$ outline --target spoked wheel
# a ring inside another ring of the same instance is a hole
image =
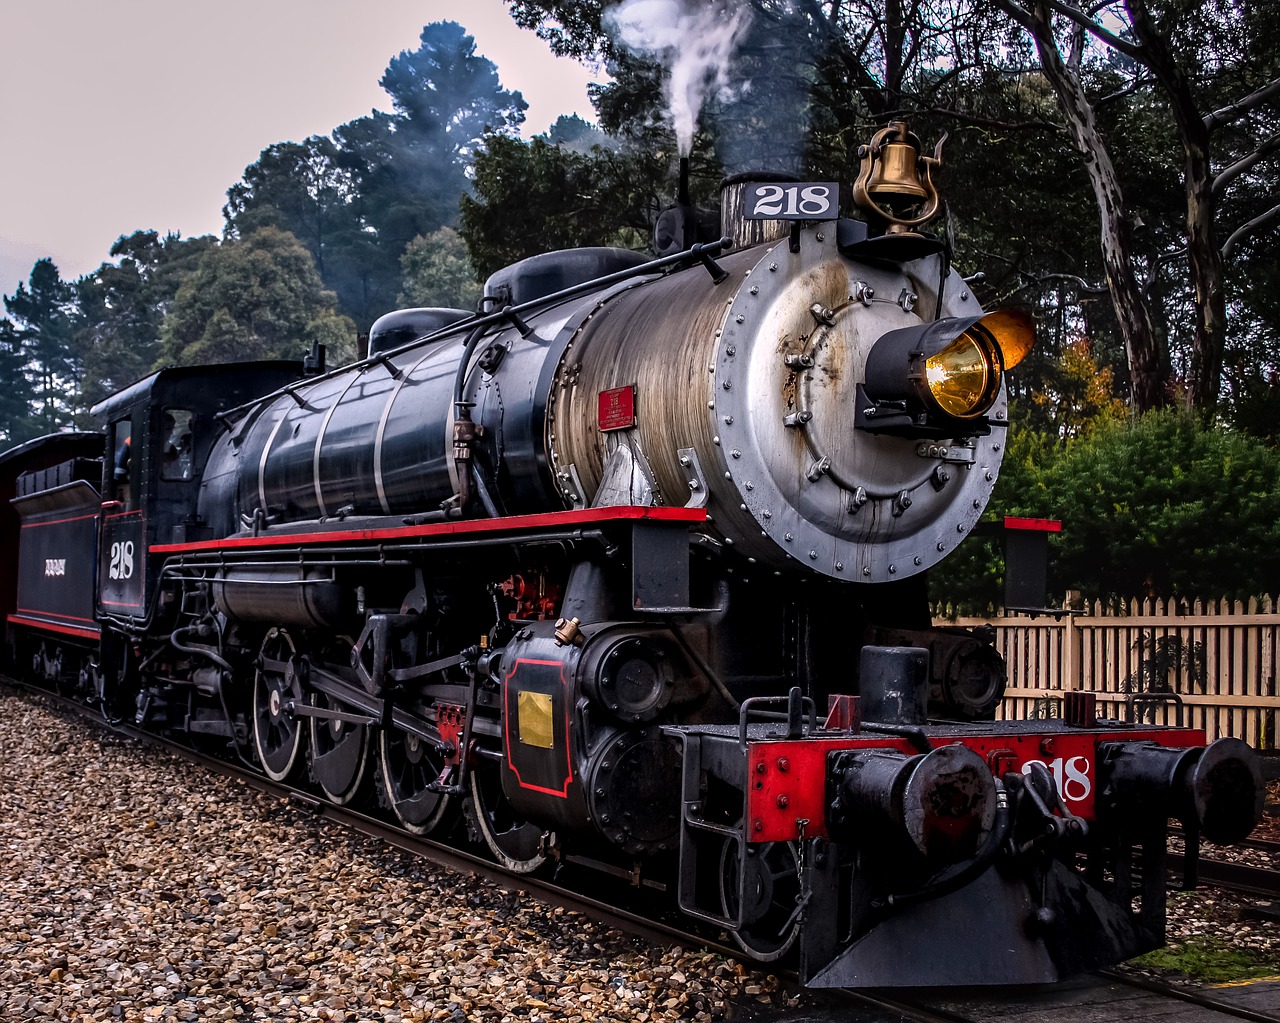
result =
[[[291,636],[283,629],[273,628],[267,634],[261,646],[256,669],[253,696],[253,726],[256,752],[266,775],[274,781],[284,781],[295,772],[300,762],[303,743],[303,729],[301,720],[286,708],[289,702],[303,698],[296,675],[296,648]]]
[[[413,834],[426,835],[436,831],[453,822],[455,801],[450,795],[432,790],[431,785],[440,779],[447,763],[435,743],[397,729],[389,728],[381,732],[379,738],[379,755],[383,788],[392,809],[400,823]],[[435,733],[429,725],[428,732]]]
[[[731,934],[742,950],[757,961],[770,962],[782,958],[795,943],[799,927],[798,901],[800,893],[798,852],[794,843],[778,842],[747,846],[745,866],[740,867],[736,843],[727,842],[722,853],[720,875],[722,909],[726,916],[737,917],[740,900],[744,902],[741,928]],[[745,883],[740,897],[739,871],[745,871]]]
[[[470,772],[470,804],[472,818],[486,845],[501,865],[512,873],[525,874],[533,873],[545,864],[547,857],[542,853],[544,829],[523,819],[514,812],[502,791],[498,768],[492,764],[481,762],[474,765]]]
[[[368,774],[370,743],[370,729],[368,725],[310,716],[311,770],[316,782],[329,800],[339,806],[349,804],[359,793]],[[318,709],[346,712],[353,711],[348,705],[317,691],[312,698],[312,705]]]

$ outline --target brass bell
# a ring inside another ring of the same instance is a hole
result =
[[[854,188],[854,202],[877,220],[886,224],[886,234],[902,234],[932,218],[938,211],[940,199],[931,179],[931,169],[941,165],[941,151],[946,135],[939,140],[933,156],[922,155],[921,142],[904,121],[891,121],[888,126],[876,133],[868,145],[860,147],[861,166]]]
[[[901,197],[914,201],[923,200],[929,194],[918,179],[917,163],[918,149],[909,139],[915,137],[908,132],[904,122],[892,122],[890,129],[898,129],[898,136],[882,144],[866,187],[872,198],[892,205]]]

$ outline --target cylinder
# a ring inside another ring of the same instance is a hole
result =
[[[861,650],[859,688],[863,720],[896,725],[920,725],[926,723],[929,692],[929,651],[919,647],[866,646]]]
[[[1103,743],[1098,756],[1103,767],[1103,791],[1109,794],[1108,808],[1119,820],[1138,814],[1161,819],[1174,815],[1213,842],[1225,845],[1245,839],[1261,817],[1265,792],[1257,755],[1247,744],[1236,738],[1221,738],[1206,748],[1169,748],[1153,742]]]
[[[355,609],[351,604],[349,587],[342,587],[331,578],[315,570],[300,571],[293,567],[265,567],[229,571],[211,583],[213,600],[219,611],[234,621],[317,627],[335,627],[348,623]]]
[[[878,842],[881,829],[888,824],[937,867],[976,857],[995,823],[997,794],[994,778],[980,755],[964,746],[955,743],[921,756],[909,757],[895,750],[860,750],[839,754],[835,768],[841,802],[841,819],[832,823],[855,836],[865,835]]]

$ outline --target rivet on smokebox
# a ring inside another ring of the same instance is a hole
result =
[[[556,620],[554,634],[557,645],[563,646],[567,644],[582,645],[585,641],[580,630],[580,620],[576,617],[568,620],[561,618]]]

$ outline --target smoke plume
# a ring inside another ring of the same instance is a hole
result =
[[[729,61],[734,49],[750,23],[750,9],[720,0],[626,0],[606,14],[606,23],[619,42],[636,52],[654,56],[666,66],[666,98],[681,156],[689,156],[699,113],[707,95],[727,89]]]

